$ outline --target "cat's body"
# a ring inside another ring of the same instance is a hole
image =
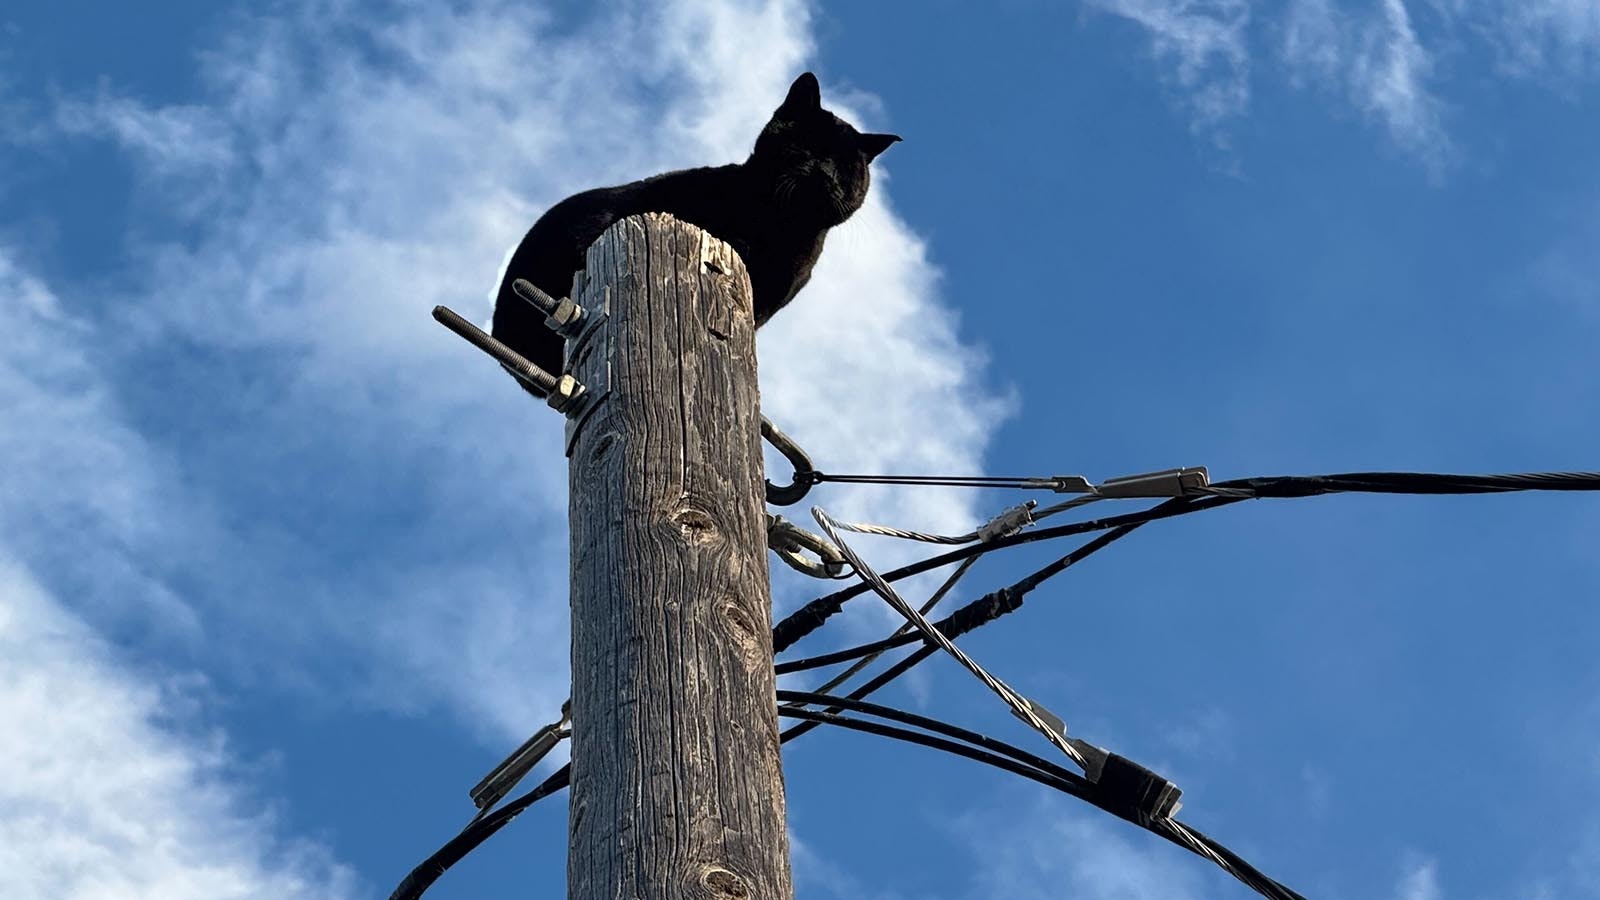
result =
[[[751,277],[756,323],[758,327],[789,302],[809,279],[828,229],[846,220],[864,202],[869,182],[868,163],[898,138],[892,135],[862,134],[821,107],[817,80],[808,72],[795,81],[787,97],[762,132],[748,161],[739,164],[671,172],[621,186],[590,190],[565,199],[548,210],[527,233],[508,264],[497,295],[493,334],[539,367],[558,375],[562,369],[562,340],[543,325],[543,315],[511,291],[512,281],[523,277],[554,298],[569,296],[575,273],[583,268],[586,249],[617,220],[646,212],[664,212],[702,228],[736,249]]]

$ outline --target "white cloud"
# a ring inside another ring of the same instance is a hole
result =
[[[1235,121],[1250,111],[1254,83],[1264,77],[1284,77],[1293,87],[1327,91],[1382,129],[1391,144],[1437,177],[1450,170],[1464,155],[1448,130],[1449,111],[1472,105],[1475,94],[1447,100],[1454,84],[1440,68],[1440,48],[1490,52],[1500,75],[1537,81],[1567,93],[1600,73],[1600,7],[1591,0],[1378,0],[1344,4],[1334,0],[1293,0],[1281,5],[1252,4],[1244,0],[1088,0],[1088,6],[1138,24],[1164,80],[1177,92],[1197,134],[1228,150]],[[1421,37],[1413,14],[1420,6],[1431,13],[1429,39]],[[1278,65],[1263,65],[1257,58],[1257,42],[1272,43]]]
[[[1087,0],[1087,5],[1138,24],[1164,80],[1178,92],[1196,133],[1227,150],[1235,120],[1249,112],[1253,85],[1262,77],[1284,77],[1293,88],[1325,91],[1383,130],[1390,144],[1422,165],[1431,177],[1440,177],[1460,162],[1466,151],[1453,140],[1448,126],[1452,111],[1470,108],[1481,93],[1481,82],[1464,82],[1473,93],[1453,94],[1459,72],[1444,72],[1439,60],[1447,58],[1464,70],[1474,62],[1491,66],[1499,77],[1534,81],[1568,95],[1600,74],[1600,5],[1591,0],[1410,0],[1367,0],[1358,4],[1330,0],[1290,0],[1283,4],[1253,4],[1245,0]],[[1275,48],[1275,67],[1256,60],[1256,43],[1265,41]],[[1413,13],[1427,11],[1428,38],[1421,37]]]
[[[1210,896],[1227,896],[1238,888],[1221,872],[1169,843],[1094,810],[1068,808],[1071,799],[1037,803],[1025,811],[1010,807],[964,818],[962,828],[975,845],[990,848],[974,877],[973,897],[988,900],[1052,900],[1066,895],[1119,900],[1186,900]]]
[[[1504,0],[1493,6],[1494,12],[1483,30],[1502,48],[1506,69],[1516,75],[1546,78],[1583,79],[1600,72],[1600,5],[1590,0]]]
[[[1448,162],[1453,151],[1442,125],[1439,101],[1425,84],[1433,64],[1431,58],[1418,41],[1403,0],[1383,0],[1381,21],[1370,25],[1363,32],[1352,64],[1351,77],[1359,106],[1384,124],[1395,144],[1437,170]]]
[[[182,489],[141,435],[122,418],[102,367],[108,361],[94,353],[97,330],[69,313],[46,284],[23,269],[9,250],[0,246],[0,315],[10,324],[6,340],[0,343],[0,408],[7,409],[7,424],[0,432],[0,549],[23,556],[59,574],[58,583],[72,592],[80,608],[93,608],[98,615],[138,621],[169,636],[193,636],[197,625],[192,608],[164,585],[159,559],[173,553],[168,526]],[[152,559],[141,559],[134,546],[150,551]]]
[[[1281,53],[1288,66],[1289,77],[1297,85],[1305,84],[1309,75],[1326,82],[1337,81],[1346,53],[1346,39],[1330,0],[1291,0],[1285,15],[1282,29],[1283,39]]]
[[[1428,859],[1419,859],[1410,863],[1396,885],[1395,894],[1396,900],[1440,900],[1441,894],[1438,884],[1435,861]]]
[[[897,900],[901,895],[893,890],[870,886],[861,879],[818,853],[791,831],[789,835],[791,868],[797,895],[812,900],[823,897],[844,898],[848,900]]]
[[[1429,82],[1435,65],[1432,55],[1421,45],[1403,0],[1383,0],[1373,15],[1347,12],[1328,0],[1293,0],[1281,24],[1280,58],[1292,83],[1346,95],[1354,108],[1383,127],[1393,145],[1423,164],[1433,176],[1441,175],[1452,163],[1457,153],[1444,125],[1443,103]]]
[[[1251,37],[1259,29],[1278,35],[1283,72],[1295,87],[1316,86],[1345,95],[1358,111],[1382,125],[1393,143],[1437,174],[1447,168],[1454,152],[1443,124],[1442,104],[1428,83],[1434,61],[1418,39],[1403,0],[1382,0],[1374,14],[1353,13],[1328,0],[1292,0],[1279,15],[1253,15],[1257,9],[1245,0],[1092,0],[1092,5],[1141,25],[1148,38],[1152,53],[1164,66],[1163,76],[1182,94],[1196,131],[1226,149],[1231,121],[1249,112],[1253,71]]]
[[[1140,25],[1148,36],[1152,54],[1170,69],[1165,75],[1179,89],[1190,112],[1195,130],[1222,145],[1226,145],[1226,123],[1247,111],[1250,99],[1250,57],[1247,42],[1252,7],[1248,0],[1092,0],[1090,4]]]
[[[429,320],[428,309],[442,302],[481,322],[502,256],[546,205],[573,191],[680,166],[739,160],[811,51],[807,4],[794,0],[625,6],[558,31],[519,4],[486,0],[466,4],[405,7],[379,22],[344,4],[287,5],[280,14],[238,18],[205,57],[203,101],[176,108],[121,99],[115,88],[63,107],[62,123],[116,142],[145,173],[165,180],[226,175],[219,188],[174,209],[191,223],[182,242],[130,236],[136,264],[126,293],[94,314],[75,347],[94,347],[96,365],[82,377],[102,406],[44,429],[58,445],[111,428],[154,475],[72,470],[50,489],[19,484],[35,508],[76,517],[101,478],[113,494],[152,483],[163,501],[146,508],[151,490],[140,487],[125,504],[162,535],[183,528],[185,551],[171,562],[216,661],[385,704],[444,705],[498,740],[512,740],[546,719],[566,692],[565,478],[558,419],[525,399],[492,364]],[[881,180],[869,207],[832,237],[812,287],[762,335],[764,407],[830,469],[978,472],[988,432],[1005,407],[982,389],[982,360],[960,341],[921,242],[892,212]],[[839,512],[931,528],[969,526],[978,516],[967,493],[826,491]],[[83,535],[93,553],[120,544],[145,552],[156,538],[105,528]],[[332,682],[318,666],[352,658],[365,683]],[[162,209],[165,198],[154,182],[140,202]],[[47,406],[65,389],[40,394]]]
[[[234,160],[228,134],[206,108],[198,106],[147,107],[132,98],[115,96],[103,87],[95,97],[86,100],[76,99],[63,102],[56,108],[56,124],[63,132],[112,138],[127,150],[138,153],[143,162],[159,173],[225,167]]]
[[[91,900],[146,898],[165,900],[240,900],[251,898],[335,898],[353,895],[351,874],[315,845],[278,838],[271,813],[230,787],[228,750],[216,736],[184,734],[171,723],[182,696],[117,664],[101,641],[43,590],[27,571],[0,556],[0,719],[7,723],[0,736],[0,871],[4,871],[7,896]]]

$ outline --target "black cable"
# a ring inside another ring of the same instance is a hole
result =
[[[799,704],[780,707],[780,715],[792,709],[802,709],[808,705],[834,707],[823,714],[833,714],[845,710],[862,713],[930,731],[1009,757],[1018,762],[1075,783],[1085,790],[1089,790],[1093,785],[1080,775],[1055,763],[1007,743],[955,725],[896,708],[820,692],[779,690],[775,694],[780,703]]]
[[[1427,495],[1493,493],[1523,491],[1600,491],[1600,473],[1590,472],[1475,475],[1393,472],[1373,472],[1312,476],[1280,476],[1245,478],[1214,483],[1203,489],[1212,495],[1203,499],[1176,497],[1145,511],[1025,532],[938,555],[886,573],[884,579],[891,582],[925,572],[978,554],[1040,540],[1112,528],[1125,523],[1150,521],[1212,508],[1245,499],[1270,498],[1298,498],[1333,493],[1401,493]],[[816,599],[779,622],[773,629],[775,651],[783,651],[821,626],[850,599],[868,590],[864,582]],[[855,479],[871,479],[879,476],[848,476]],[[837,481],[847,476],[827,476]]]
[[[1007,547],[1081,533],[1113,530],[1006,589],[976,601],[941,622],[940,630],[965,611],[985,602],[995,612],[966,626],[968,630],[1020,606],[1021,596],[1048,578],[1146,522],[1258,498],[1296,498],[1345,492],[1431,494],[1474,494],[1533,490],[1600,491],[1600,472],[1528,473],[1483,476],[1428,473],[1372,472],[1317,476],[1279,476],[1239,479],[1211,484],[1206,499],[1174,498],[1144,511],[1017,534],[931,557],[885,574],[884,579],[891,582]],[[563,767],[533,790],[474,821],[406,876],[389,900],[415,900],[449,868],[535,802],[569,785],[571,765]],[[1084,780],[1041,759],[1027,764],[1000,754],[890,726],[847,719],[832,713],[785,707],[779,713],[811,723],[831,724],[919,743],[989,763],[1102,805],[1081,793]],[[818,628],[849,599],[868,590],[864,583],[818,598],[784,619],[773,630],[774,651],[781,651]],[[815,472],[813,481],[982,487],[1045,487],[1051,480],[989,477],[946,478],[935,476],[831,476]],[[1223,860],[1243,882],[1267,897],[1302,900],[1300,895],[1265,876],[1208,836],[1184,825],[1185,832]],[[836,706],[890,710],[858,701],[930,655],[935,648],[927,644],[847,697],[784,691],[795,700],[805,695]],[[786,665],[790,671],[854,659],[914,641],[922,635],[912,634]],[[1186,849],[1191,849],[1164,819],[1144,826]],[[895,716],[911,717],[981,739],[981,746],[1000,745],[992,739],[896,710]],[[798,727],[782,733],[784,742],[805,732]],[[1000,601],[1015,591],[1014,603],[1000,611]],[[1016,754],[1033,756],[1004,744]],[[1124,812],[1102,806],[1126,819]]]
[[[1139,527],[1141,523],[1121,526],[1098,537],[1009,587],[985,596],[961,609],[934,626],[953,639],[966,631],[993,620],[1019,607],[1026,593],[1045,580]],[[938,651],[938,646],[925,642],[922,647],[897,662],[848,695],[848,699],[859,700],[884,687]],[[868,652],[881,653],[876,647],[886,641],[838,652],[830,663],[852,658],[865,648]],[[803,722],[784,731],[781,736],[786,740],[802,735],[816,726],[815,722]],[[971,624],[959,630],[951,626],[954,619],[976,609],[978,613]],[[905,636],[905,640],[890,638],[896,644],[912,642],[923,635],[917,633]],[[790,671],[797,671],[807,667],[808,660],[795,661]],[[777,674],[784,674],[785,670],[780,666]]]
[[[1262,873],[1214,840],[1184,825],[1162,819],[1146,823],[1128,815],[1115,804],[1107,803],[1094,784],[1071,772],[1005,743],[940,722],[873,704],[860,705],[889,713],[885,718],[921,720],[931,731],[964,733],[980,739],[988,749],[904,728],[823,712],[791,707],[779,707],[780,715],[818,724],[826,724],[920,745],[990,765],[1074,796],[1158,835],[1191,852],[1197,852],[1184,838],[1185,833],[1216,854],[1224,870],[1257,892],[1273,900],[1304,900],[1303,896]],[[839,704],[846,699],[813,694],[817,703]],[[1040,766],[1020,761],[1029,758],[1037,760]]]
[[[860,700],[870,695],[896,679],[929,657],[937,653],[940,649],[937,645],[926,643],[848,694],[846,698],[852,700]],[[780,736],[785,741],[798,737],[816,727],[817,722],[802,722],[783,731]],[[837,712],[837,708],[830,708],[828,712]]]
[[[1523,491],[1600,491],[1600,472],[1560,472],[1483,475],[1395,472],[1368,472],[1312,476],[1279,476],[1244,478],[1209,485],[1212,490],[1242,489],[1259,498],[1294,498],[1345,492],[1422,494],[1426,495],[1491,493]]]
[[[1119,526],[1099,536],[1010,586],[982,597],[934,624],[940,632],[953,639],[1020,607],[1026,594],[1046,580],[1133,531],[1145,523],[1140,522]],[[844,662],[927,639],[919,632],[910,632],[878,641],[803,659],[778,663],[775,668],[777,674],[781,675]]]
[[[535,802],[569,785],[571,771],[568,763],[531,791],[507,803],[497,810],[474,821],[410,872],[390,896],[390,900],[416,900],[452,866]]]
[[[392,894],[390,900],[416,900],[448,869],[533,803],[566,786],[570,777],[570,764],[563,767],[531,791],[474,821],[410,872]],[[971,603],[939,622],[940,630],[954,637],[1017,608],[1021,601],[1021,594],[1013,596],[1010,589],[1002,589]],[[922,661],[937,648],[926,645],[840,701],[856,701],[878,689]],[[1136,525],[1122,527],[1099,537],[1047,567],[1054,574],[1137,527]],[[784,732],[780,741],[786,742],[805,733],[815,723],[803,723]],[[919,633],[909,633],[884,648],[926,639]],[[1043,580],[1046,575],[1027,584],[1027,591]],[[873,652],[869,644],[867,651],[845,658],[854,658]]]
[[[941,633],[953,639],[963,635],[979,626],[1016,608],[1021,603],[1021,596],[1013,594],[1006,588],[989,593],[962,607],[934,624]],[[803,659],[778,663],[775,667],[776,674],[781,675],[845,662],[910,644],[923,642],[927,638],[920,632],[908,632],[854,647]]]
[[[860,671],[868,666],[892,645],[886,643],[900,637],[911,635],[914,629],[910,622],[902,624],[885,642],[887,646],[866,653],[849,667],[816,688],[816,693],[827,693],[839,685],[847,682]],[[973,556],[962,562],[919,609],[919,613],[925,616],[931,612],[954,587],[971,567],[976,563],[980,556]]]
[[[1143,511],[1030,531],[960,548],[907,565],[884,574],[885,581],[894,582],[980,554],[1017,545],[1077,534],[1108,530],[1127,524],[1138,524],[1228,505],[1249,498],[1245,497],[1208,497],[1199,499],[1184,497],[1171,499]],[[816,599],[792,613],[773,628],[774,651],[779,653],[817,629],[842,608],[844,602],[869,590],[868,584],[859,583]]]
[[[1389,493],[1437,494],[1461,494],[1537,490],[1600,491],[1600,472],[1548,472],[1477,475],[1401,472],[1369,472],[1310,476],[1267,476],[1213,483],[1212,488],[1262,487],[1259,497],[1301,497],[1345,491]],[[827,483],[1055,490],[1096,490],[1081,478],[1074,476],[1018,477],[994,476],[886,475],[834,475],[811,470],[804,475],[809,484]]]
[[[1101,797],[1095,785],[1063,767],[999,740],[946,723],[909,712],[849,698],[806,692],[778,691],[776,700],[840,706],[949,736],[952,740],[893,726],[795,707],[779,707],[780,715],[816,724],[827,724],[918,744],[991,765],[1075,796],[1191,850],[1178,833],[1163,822],[1144,823]],[[570,784],[570,764],[559,769],[536,788],[472,824],[411,871],[390,896],[390,900],[416,900],[451,867],[531,805]],[[1304,900],[1299,895],[1267,877],[1210,838],[1185,826],[1186,830],[1229,863],[1230,873],[1265,896],[1279,900]]]
[[[1048,578],[1140,527],[1140,523],[1118,527],[1076,548],[1072,552],[1008,587],[987,595],[959,610],[934,626],[953,639],[959,635],[1019,608],[1026,593]],[[926,641],[922,646],[847,695],[847,699],[860,700],[887,685],[935,653],[940,648]],[[881,641],[829,655],[839,657],[816,665],[824,665],[852,658],[862,651],[882,652],[875,647],[888,642]],[[803,722],[788,729],[781,734],[785,740],[800,736],[815,727],[815,722]],[[973,623],[960,630],[946,630],[956,618],[974,610]],[[778,674],[810,667],[807,663],[825,657],[814,657],[810,660],[795,661],[788,670],[778,667]],[[896,645],[926,638],[918,632],[901,638],[890,638]]]

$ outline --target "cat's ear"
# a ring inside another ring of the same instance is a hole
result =
[[[869,161],[873,159],[894,143],[903,140],[897,134],[865,133],[859,136],[858,145]]]
[[[797,114],[819,109],[821,105],[820,96],[820,87],[817,79],[811,72],[805,72],[793,82],[784,103],[779,107],[778,113],[792,117]]]

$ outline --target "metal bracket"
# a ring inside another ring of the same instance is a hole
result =
[[[565,368],[580,379],[585,390],[573,408],[566,410],[565,453],[570,457],[580,430],[592,414],[609,396],[612,379],[610,312],[611,298],[610,287],[605,287],[600,305],[585,311],[581,318],[578,334],[568,337],[565,348]],[[574,284],[576,294],[581,272]]]
[[[784,562],[797,571],[821,579],[835,579],[845,571],[845,558],[834,544],[822,537],[799,527],[778,515],[768,514],[768,545]],[[802,554],[807,549],[816,555],[817,560],[811,560]]]

